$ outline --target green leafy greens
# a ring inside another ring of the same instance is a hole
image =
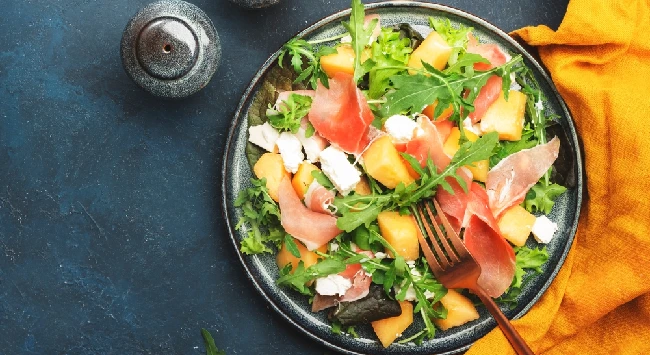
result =
[[[368,45],[373,32],[377,24],[377,19],[373,20],[366,26],[364,26],[365,16],[364,6],[360,0],[352,0],[351,5],[351,13],[349,22],[342,21],[343,26],[348,30],[352,39],[351,44],[355,54],[354,65],[354,82],[358,83],[365,73],[362,66],[361,61],[362,53],[365,47]]]
[[[531,213],[540,212],[546,214],[550,214],[554,205],[556,198],[561,195],[566,191],[566,187],[553,183],[545,186],[543,183],[538,183],[532,187],[527,194],[524,204],[525,208]]]
[[[286,100],[285,100],[274,108],[270,103],[266,112],[266,114],[270,125],[281,131],[288,131],[292,133],[297,133],[301,125],[301,120],[310,112],[312,101],[312,97],[291,93]]]
[[[378,41],[373,43],[371,47],[371,58],[365,61],[363,64],[364,71],[369,73],[369,87],[368,96],[372,99],[377,99],[383,96],[391,88],[390,77],[396,75],[406,73],[406,69],[399,68],[408,64],[409,56],[413,50],[410,46],[410,40],[407,38],[400,38],[400,33],[389,29],[382,29]]]
[[[514,278],[508,290],[500,297],[496,301],[502,304],[506,305],[512,309],[517,305],[517,298],[520,294],[524,284],[530,277],[526,278],[527,271],[532,271],[538,274],[542,274],[541,266],[548,260],[549,256],[546,247],[539,249],[531,248],[525,246],[521,247],[515,247],[514,249],[516,256],[516,266]]]
[[[315,48],[313,44],[303,39],[297,38],[293,38],[284,45],[277,60],[281,68],[283,66],[284,58],[288,53],[291,57],[291,65],[298,76],[293,83],[308,81],[313,89],[317,88],[319,79],[325,87],[329,87],[327,75],[323,70],[320,64],[320,58],[323,56],[336,53],[336,49],[327,46],[323,46],[318,49]]]
[[[241,241],[240,251],[248,255],[270,252],[272,252],[268,245],[275,245],[278,249],[286,234],[280,222],[280,211],[278,206],[270,196],[266,184],[266,178],[260,179],[251,179],[252,187],[242,190],[235,201],[233,206],[241,208],[243,214],[235,228],[237,230],[244,228],[248,228],[247,237]]]
[[[217,348],[214,340],[210,333],[205,329],[202,328],[201,331],[202,336],[204,340],[204,344],[206,349],[206,355],[226,355],[225,351],[222,351]]]
[[[469,38],[468,35],[472,32],[473,28],[461,25],[457,28],[452,25],[450,19],[437,19],[430,16],[429,21],[430,27],[434,29],[447,43],[447,44],[453,48],[448,62],[451,67],[457,62],[460,55],[465,52]]]

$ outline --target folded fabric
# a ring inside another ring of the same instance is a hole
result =
[[[537,354],[650,354],[650,79],[650,0],[613,1],[609,0],[572,0],[562,23],[556,32],[545,26],[529,27],[514,31],[512,35],[536,47],[555,84],[571,111],[584,146],[587,192],[574,245],[559,274],[539,302],[522,319],[512,322]],[[496,329],[475,344],[466,354],[507,354],[514,353],[500,330]]]

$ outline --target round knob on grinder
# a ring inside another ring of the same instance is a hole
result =
[[[221,47],[218,35],[211,21],[201,9],[184,1],[178,0],[162,0],[146,6],[131,19],[124,30],[121,45],[121,53],[123,65],[128,75],[142,88],[154,95],[166,98],[182,98],[192,95],[207,85],[219,65],[221,54]]]

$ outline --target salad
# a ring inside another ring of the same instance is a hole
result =
[[[521,56],[511,56],[495,44],[478,42],[469,27],[451,25],[450,20],[430,18],[431,33],[424,36],[407,24],[383,28],[379,15],[366,15],[361,0],[352,0],[350,20],[342,23],[347,32],[335,37],[311,41],[296,37],[283,46],[276,65],[267,74],[248,112],[248,145],[245,151],[255,176],[249,188],[241,190],[234,204],[243,212],[236,228],[247,236],[241,240],[240,252],[248,255],[274,253],[280,273],[276,284],[307,296],[314,312],[326,312],[335,332],[356,336],[355,325],[370,324],[382,346],[433,339],[437,329],[446,330],[479,319],[474,296],[465,290],[449,290],[436,280],[421,252],[418,237],[422,222],[413,212],[417,204],[436,199],[482,269],[478,284],[501,305],[514,307],[528,273],[539,272],[549,257],[545,247],[558,228],[548,217],[556,199],[567,189],[552,181],[553,164],[559,155],[560,140],[547,138],[547,129],[555,117],[544,112],[545,98]],[[409,329],[420,316],[423,329]],[[531,234],[536,241],[534,248],[526,245]]]

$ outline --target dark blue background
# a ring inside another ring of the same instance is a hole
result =
[[[348,0],[281,0],[281,4],[265,10],[246,11],[224,0],[189,1],[201,7],[213,21],[221,37],[224,52],[221,66],[208,86],[193,97],[174,103],[153,98],[134,85],[122,69],[119,53],[121,34],[130,17],[150,1],[142,0],[3,0],[0,4],[0,354],[198,354],[204,352],[199,328],[210,329],[219,347],[231,354],[322,354],[327,350],[303,336],[277,316],[251,287],[225,233],[220,202],[220,172],[227,131],[241,94],[263,61],[294,34],[322,17],[350,6]],[[471,12],[508,31],[528,25],[546,24],[557,28],[567,7],[567,0],[521,0],[491,1],[462,0],[440,2]]]

